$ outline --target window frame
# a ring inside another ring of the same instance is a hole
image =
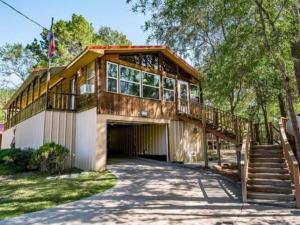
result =
[[[144,98],[154,100],[161,100],[161,87],[160,89],[161,81],[161,76],[157,74],[152,73],[144,71],[140,71],[142,72],[142,77],[141,81],[142,85],[141,90],[142,88],[141,97]],[[157,86],[150,85],[146,84],[145,85],[143,81],[144,79],[144,74],[149,74],[154,76],[158,76],[159,78],[159,85]],[[159,93],[159,97],[158,99],[149,97],[145,97],[143,91],[144,93],[143,88],[144,86],[152,88],[158,89]]]
[[[96,72],[95,63],[94,61],[86,65],[85,69],[86,77],[86,84],[91,85],[95,85],[96,81]],[[92,77],[88,77],[88,69],[91,64],[93,68],[93,75]],[[89,83],[90,80],[94,80],[94,83],[92,84]]]
[[[190,94],[189,92],[190,96],[190,101],[198,103],[200,103],[200,89],[199,85],[193,84],[195,83],[191,83],[189,84],[190,88],[189,86],[190,92],[189,90]],[[196,96],[198,99],[198,101],[194,100],[196,99],[191,97],[193,96],[192,93],[192,88],[190,87],[195,86],[198,90],[198,96]]]
[[[124,95],[136,97],[142,97],[142,71],[134,68],[119,64],[118,65],[119,69],[118,70],[118,87],[119,85],[118,93]],[[137,71],[141,74],[140,80],[139,82],[124,80],[125,79],[121,79],[121,73],[120,75],[121,67],[127,68],[130,69]],[[139,95],[135,95],[124,93],[121,92],[121,82],[125,82],[134,84],[138,84],[139,86]]]
[[[176,84],[176,80],[173,78],[168,77],[164,77],[163,80],[163,100],[167,101],[168,102],[175,102],[176,96],[175,97],[176,92],[175,94]],[[173,89],[165,88],[164,85],[164,79],[169,79],[173,81]],[[173,92],[174,96],[174,100],[169,100],[165,99],[165,95],[164,91],[166,91],[164,90]]]
[[[109,62],[111,61],[106,61],[106,91],[110,93],[119,93],[119,65],[117,63]],[[116,77],[112,77],[108,76],[108,64],[116,65],[117,67],[117,75]],[[112,79],[117,81],[117,90],[116,92],[110,91],[108,89],[109,85],[108,87],[108,83],[109,79]]]

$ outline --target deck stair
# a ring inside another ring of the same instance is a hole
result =
[[[205,124],[205,128],[207,133],[211,133],[220,138],[227,141],[235,143],[241,141],[242,135],[242,131],[248,121],[244,118],[232,115],[228,112],[212,107],[204,105],[194,103],[191,107],[192,109],[188,113],[183,110],[178,110],[178,115],[181,120],[188,121],[198,121],[203,124]]]
[[[290,173],[283,155],[282,149],[281,145],[255,145],[250,148],[247,187],[247,196],[248,202],[263,203],[273,204],[292,207],[295,207],[295,194],[293,188],[292,182],[290,178]]]

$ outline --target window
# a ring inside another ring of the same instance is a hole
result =
[[[160,99],[160,76],[158,75],[148,73],[144,72],[143,73],[143,97],[147,98],[156,99]]]
[[[87,82],[85,83],[92,85],[96,84],[95,83],[95,63],[93,62],[89,64],[88,64],[86,68],[86,78]]]
[[[113,63],[107,62],[107,91],[112,92],[118,92],[118,65]]]
[[[200,102],[200,92],[199,87],[198,85],[190,84],[190,97],[191,101],[198,102]]]
[[[119,77],[120,75],[120,93],[125,94],[137,96],[140,96],[140,90],[141,76],[141,72],[138,70],[122,66],[120,66]]]
[[[175,86],[175,80],[170,78],[164,78],[163,82],[164,94],[164,99],[167,101],[174,101],[175,99],[175,90],[174,92]]]

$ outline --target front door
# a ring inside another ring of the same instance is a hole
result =
[[[178,110],[181,112],[185,113],[189,113],[189,97],[188,92],[189,94],[189,89],[188,82],[183,81],[179,80],[178,83]]]

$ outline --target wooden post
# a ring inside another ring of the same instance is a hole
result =
[[[205,163],[205,168],[208,168],[208,162],[207,141],[206,124],[206,114],[204,106],[202,109],[202,122],[203,136],[202,140],[204,151],[203,150]]]
[[[100,76],[100,68],[101,62],[98,57],[95,61],[95,86],[96,102],[97,112],[99,115],[100,111],[100,99],[99,90],[100,86],[99,88]]]
[[[236,151],[237,163],[239,177],[241,174],[241,146],[240,145],[236,145]]]
[[[217,148],[218,163],[219,166],[221,166],[221,144],[219,139],[220,138],[216,136]]]
[[[41,76],[39,76],[38,79],[38,99],[40,97],[41,93]]]
[[[269,129],[270,137],[269,136],[270,140],[268,140],[269,144],[273,144],[274,140],[273,133],[273,127],[272,122],[269,122],[269,127],[268,125]]]
[[[260,143],[259,129],[259,125],[257,122],[255,125],[254,123],[254,128],[255,138],[255,142]]]
[[[175,99],[176,111],[176,115],[178,115],[178,110],[179,112],[178,108],[179,106],[178,95],[178,83],[179,69],[177,64],[176,68],[176,72],[175,87]]]
[[[32,84],[32,103],[34,100],[34,92],[36,80],[35,78]]]

